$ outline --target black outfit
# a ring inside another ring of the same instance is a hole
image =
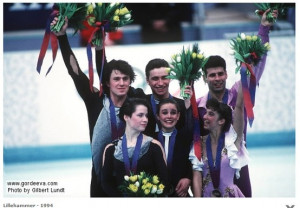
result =
[[[124,176],[126,175],[125,166],[123,161],[117,159],[114,155],[116,148],[117,143],[114,143],[114,145],[109,146],[106,150],[104,154],[104,161],[102,171],[102,178],[101,178],[103,190],[105,191],[108,196],[113,197],[121,197],[123,196],[118,187],[122,184],[124,180]],[[160,180],[165,186],[167,183],[167,169],[166,164],[163,158],[163,153],[161,147],[156,144],[149,141],[147,151],[138,159],[136,173],[139,173],[143,171],[149,174],[153,175],[157,175],[160,179]],[[122,142],[121,138],[118,143]]]
[[[192,168],[191,164],[189,160],[189,154],[193,136],[192,131],[188,132],[183,128],[177,132],[173,153],[173,156],[172,165],[170,169],[168,164],[168,178],[169,182],[172,187],[173,191],[174,192],[169,195],[171,197],[178,197],[175,191],[175,189],[179,181],[183,178],[187,178],[191,180],[192,180]]]
[[[83,100],[85,104],[87,112],[88,117],[90,140],[90,144],[92,143],[92,139],[94,126],[101,111],[103,107],[103,101],[104,95],[99,96],[99,92],[95,92],[90,90],[89,80],[87,76],[81,71],[76,59],[78,70],[78,75],[74,72],[70,62],[70,58],[71,54],[75,59],[75,55],[71,49],[67,35],[58,36],[59,43],[64,62],[67,68],[69,74],[73,80],[76,88],[80,96]],[[101,187],[97,181],[96,174],[93,166],[92,169],[92,174],[90,190],[90,196],[93,197],[105,196],[105,194]],[[100,68],[102,59],[103,50],[96,50],[96,64],[97,68]],[[141,89],[135,89],[130,87],[128,94],[128,96],[136,96],[140,93],[144,94]],[[104,59],[105,63],[106,63],[106,58]]]
[[[152,94],[148,94],[150,95],[146,95],[146,99],[150,105],[150,112],[148,112],[148,123],[146,128],[144,132],[143,133],[155,139],[157,139],[158,132],[155,132],[156,128],[157,121],[156,116],[156,111],[154,114],[151,104],[151,98]],[[185,105],[183,100],[176,97],[173,97],[173,98],[178,104],[180,108],[180,116],[179,120],[176,125],[176,129],[181,130],[179,129],[183,128],[186,122],[186,119],[192,119],[192,111],[191,107],[188,109],[186,109]],[[193,128],[190,126],[186,128]],[[159,128],[160,129],[161,129],[160,125]]]

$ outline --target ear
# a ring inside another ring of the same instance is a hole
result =
[[[223,118],[224,119],[219,119],[218,122],[219,125],[221,126],[225,124],[225,119]]]
[[[124,118],[125,122],[129,120],[131,118],[127,115],[124,115]]]

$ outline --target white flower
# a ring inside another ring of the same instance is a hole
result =
[[[151,190],[151,194],[152,194],[156,193],[157,189],[157,186],[155,185],[153,185]]]
[[[131,14],[127,13],[129,14],[124,15],[124,18],[128,20],[131,18]]]
[[[138,187],[140,186],[139,182],[137,181],[136,180],[135,186]]]
[[[177,62],[181,62],[181,57],[179,56],[177,56],[176,59]]]
[[[129,176],[125,175],[124,178],[126,181],[129,181]]]
[[[157,194],[162,194],[163,190],[159,189],[157,190]]]
[[[244,40],[246,39],[246,35],[243,33],[241,33],[241,39]]]

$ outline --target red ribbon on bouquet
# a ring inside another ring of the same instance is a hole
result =
[[[37,68],[38,73],[40,73],[42,65],[47,49],[48,49],[49,41],[50,39],[52,51],[52,57],[53,61],[46,74],[47,75],[50,71],[53,65],[56,58],[57,53],[58,49],[58,41],[56,36],[51,32],[50,28],[50,24],[54,17],[56,17],[59,12],[57,9],[53,9],[53,10],[48,19],[43,40],[40,51],[39,55],[36,70]]]
[[[196,101],[195,92],[193,82],[192,84],[192,88],[193,94],[191,98],[191,103],[193,119],[194,124],[193,135],[193,146],[195,154],[199,161],[201,160],[202,152],[202,146],[200,134],[200,125],[199,118],[198,107]]]
[[[93,80],[94,82],[93,68],[92,55],[91,44],[94,34],[101,29],[102,37],[103,37],[102,42],[103,50],[102,57],[101,70],[99,80],[99,96],[101,96],[103,91],[102,86],[102,77],[104,64],[105,52],[105,45],[104,47],[105,41],[105,26],[107,25],[108,21],[103,21],[101,22],[97,22],[95,23],[96,27],[95,28],[92,32],[90,37],[88,41],[87,48],[88,63],[89,71],[89,78],[90,90],[93,91]]]
[[[241,74],[241,79],[242,87],[244,98],[244,102],[247,116],[249,121],[249,124],[251,127],[254,119],[254,114],[253,109],[255,102],[256,81],[256,78],[253,70],[252,69],[251,65],[250,65],[246,63],[242,63],[240,72]],[[250,81],[248,85],[247,73],[247,69],[249,70],[250,74]]]

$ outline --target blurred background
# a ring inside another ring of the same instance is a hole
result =
[[[36,73],[36,65],[47,21],[53,5],[52,3],[3,3],[3,134],[3,193],[5,197],[16,197],[25,196],[25,193],[8,193],[9,181],[58,181],[58,187],[65,188],[66,192],[58,194],[42,194],[42,196],[69,196],[89,197],[91,162],[87,116],[84,104],[78,95],[64,65],[59,51],[51,72],[45,77],[46,70],[52,63],[50,47],[45,57],[41,74]],[[149,94],[150,90],[145,81],[144,68],[149,60],[159,57],[170,61],[172,54],[180,52],[183,46],[188,47],[197,42],[204,55],[221,55],[227,62],[229,78],[227,82],[229,88],[240,77],[233,72],[236,67],[234,59],[230,54],[229,40],[241,32],[251,35],[257,33],[261,19],[253,13],[257,8],[255,4],[247,3],[126,3],[125,6],[131,11],[134,22],[109,35],[106,41],[106,51],[107,59],[122,59],[128,61],[134,68],[138,78],[132,86],[143,88]],[[247,146],[252,160],[249,167],[253,193],[253,197],[295,197],[295,59],[295,8],[291,8],[277,20],[270,33],[271,50],[268,55],[265,71],[256,92],[256,103],[254,108],[255,118],[252,128],[248,127]],[[86,51],[86,31],[73,36],[71,28],[68,32],[70,43],[83,71],[88,75],[88,67]],[[195,84],[197,98],[208,90],[202,79]],[[174,96],[178,96],[178,83],[172,80],[170,89]],[[37,192],[26,197],[41,196]],[[94,86],[99,86],[96,79]]]

